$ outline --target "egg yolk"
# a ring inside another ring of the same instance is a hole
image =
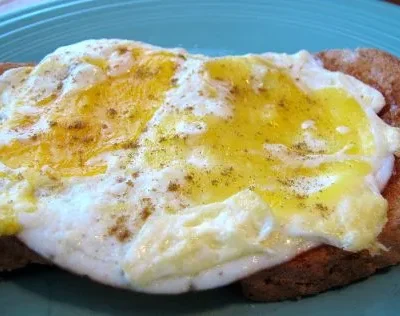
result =
[[[364,176],[371,172],[371,164],[356,157],[373,155],[375,150],[374,139],[370,131],[368,118],[356,100],[340,89],[328,88],[307,93],[300,89],[294,80],[283,70],[255,57],[234,57],[211,60],[205,64],[203,76],[228,86],[229,90],[226,100],[234,107],[232,117],[223,118],[212,115],[201,117],[196,116],[189,110],[172,113],[159,124],[156,138],[146,141],[146,157],[152,167],[161,168],[178,159],[185,161],[185,185],[175,188],[198,205],[221,201],[244,189],[249,188],[262,196],[277,216],[283,217],[302,212],[317,212],[324,216],[329,214],[333,210],[341,196],[354,186],[364,181]],[[180,138],[174,126],[182,120],[192,124],[202,124],[207,127],[205,132]],[[210,167],[198,167],[186,162],[196,147],[203,158],[210,161]],[[285,145],[289,161],[284,161],[268,149],[268,145]],[[251,71],[256,64],[267,66],[269,70],[257,82]],[[306,161],[317,157],[325,157],[324,162],[312,167],[307,166]],[[316,179],[321,176],[326,179],[335,178],[332,184],[317,186]],[[350,159],[328,159],[341,151],[347,155],[355,155]],[[320,148],[313,148],[308,140],[310,137],[324,143]],[[212,87],[199,92],[216,98],[216,91]],[[339,126],[349,126],[349,133],[341,134],[335,129]],[[304,128],[301,124],[307,121],[313,121],[312,128]],[[297,162],[291,166],[293,159]]]
[[[145,52],[138,49],[133,53],[136,61],[132,69],[127,73],[118,77],[113,77],[84,91],[63,97],[58,99],[54,96],[41,101],[39,106],[45,107],[45,115],[48,119],[49,129],[32,137],[28,141],[16,140],[8,145],[0,147],[0,153],[1,161],[10,168],[17,168],[22,166],[39,170],[44,166],[48,166],[58,171],[61,176],[88,176],[105,172],[106,164],[90,164],[89,160],[103,152],[135,148],[137,139],[155,111],[163,101],[165,92],[172,87],[171,79],[174,74],[176,66],[173,54],[166,52]],[[37,122],[39,118],[28,120],[22,116],[18,128],[31,128],[32,124]],[[91,63],[105,67],[104,63],[91,60]]]

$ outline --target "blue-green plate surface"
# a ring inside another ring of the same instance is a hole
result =
[[[182,46],[193,52],[217,55],[267,51],[292,52],[301,49],[315,51],[330,48],[376,47],[400,56],[400,6],[377,0],[305,0],[301,1],[277,0],[250,0],[246,1],[224,0],[173,0],[169,1],[147,0],[123,1],[100,0],[94,1],[52,1],[0,17],[0,61],[38,61],[45,55],[59,46],[90,38],[123,38],[139,40],[162,46]],[[237,285],[211,291],[175,296],[151,296],[112,289],[54,268],[30,268],[7,275],[0,283],[0,315],[30,315],[179,315],[186,314],[209,315],[400,315],[400,268],[394,268],[352,285],[298,301],[267,304],[252,303],[244,300]]]

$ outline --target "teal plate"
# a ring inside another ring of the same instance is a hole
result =
[[[139,40],[162,46],[182,46],[190,51],[216,55],[269,51],[294,52],[300,49],[315,51],[332,48],[376,47],[400,56],[400,6],[377,0],[318,0],[291,1],[287,0],[249,0],[245,1],[225,0],[216,1],[176,0],[167,1],[151,0],[117,1],[101,0],[79,0],[75,1],[50,1],[0,17],[0,61],[38,61],[46,54],[63,45],[90,38],[123,38]],[[213,315],[400,315],[400,268],[394,268],[352,285],[298,301],[265,304],[246,301],[241,295],[239,286],[235,285],[215,290],[178,296],[151,296],[113,289],[54,268],[33,267],[4,275],[0,285],[0,315],[144,315],[180,315],[184,314]]]

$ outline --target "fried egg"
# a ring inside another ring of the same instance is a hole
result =
[[[301,51],[292,55],[272,53],[214,58],[201,55],[192,55],[181,49],[165,49],[137,42],[122,40],[90,40],[57,49],[34,67],[22,67],[7,71],[0,78],[0,235],[16,235],[32,249],[61,267],[110,285],[153,293],[178,293],[216,287],[238,280],[255,272],[287,261],[302,252],[322,244],[328,244],[350,251],[385,251],[377,238],[387,220],[387,202],[380,193],[391,176],[395,153],[400,147],[400,131],[384,123],[377,115],[386,102],[380,92],[350,76],[326,70],[309,52]]]

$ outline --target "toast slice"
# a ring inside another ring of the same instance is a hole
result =
[[[389,250],[373,257],[366,251],[355,253],[347,252],[331,246],[322,246],[300,255],[290,261],[272,268],[261,271],[241,281],[243,292],[249,299],[260,301],[276,301],[295,298],[318,293],[333,287],[344,285],[372,274],[377,270],[400,262],[400,199],[397,199],[397,195],[400,190],[400,179],[398,175],[400,171],[400,160],[396,158],[394,172],[383,194],[389,203],[388,222],[380,236],[380,240]],[[382,116],[387,123],[400,126],[400,101],[400,60],[384,52],[373,49],[361,49],[356,51],[344,50],[335,50],[323,52],[317,54],[326,69],[340,71],[351,75],[381,91],[385,97],[387,105],[382,112]],[[26,247],[14,237],[2,237],[0,241],[0,270],[9,270],[21,267],[29,263],[43,263],[47,262]],[[4,71],[11,68],[21,66],[21,64],[0,64],[0,74]]]

